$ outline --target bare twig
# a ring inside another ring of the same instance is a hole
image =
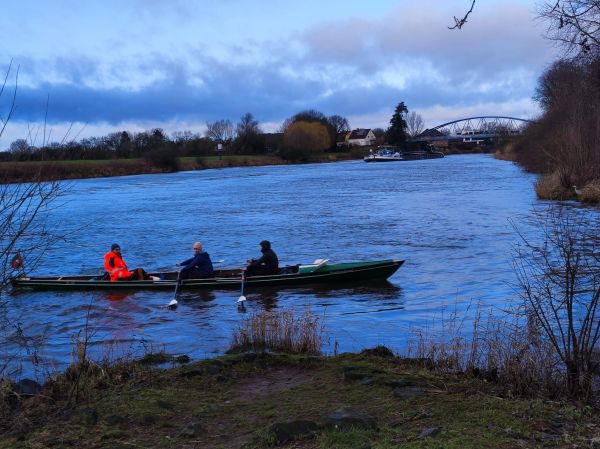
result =
[[[564,48],[565,53],[577,56],[596,55],[600,49],[600,0],[553,0],[544,2],[539,9],[538,17],[547,22],[546,37],[559,43]]]
[[[454,15],[455,25],[451,27],[448,27],[448,29],[461,29],[463,25],[467,22],[467,19],[471,12],[473,11],[475,3],[475,0],[473,0],[471,7],[467,13],[466,13],[462,19],[460,19],[455,16]]]

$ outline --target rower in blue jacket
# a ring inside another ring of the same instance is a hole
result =
[[[181,266],[181,279],[198,278],[210,278],[214,277],[214,269],[209,254],[202,251],[202,246],[201,242],[195,242],[193,245],[194,256],[191,258],[176,264],[177,267]]]

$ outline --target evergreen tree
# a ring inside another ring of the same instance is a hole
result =
[[[132,144],[130,136],[128,132],[124,131],[120,135],[119,143],[116,150],[116,154],[118,158],[127,158],[131,157],[132,148]]]
[[[390,121],[390,126],[386,132],[386,138],[387,142],[393,145],[400,145],[404,143],[406,139],[406,133],[407,123],[405,118],[405,114],[409,111],[404,103],[405,102],[400,102],[396,107],[393,115]]]

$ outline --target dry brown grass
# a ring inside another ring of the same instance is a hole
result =
[[[539,177],[535,185],[535,190],[539,199],[557,200],[574,199],[574,192],[568,181],[559,171],[556,171],[547,175],[543,175]]]
[[[260,312],[243,321],[233,333],[231,345],[228,352],[238,352],[246,350],[268,350],[295,353],[320,354],[323,342],[323,336],[324,330],[319,318],[308,309],[298,317],[293,311]]]
[[[600,177],[599,179],[595,179],[588,183],[582,188],[581,193],[579,197],[581,201],[591,203],[600,203]]]
[[[504,145],[494,152],[494,157],[499,160],[510,161],[517,161],[518,159],[517,155],[515,152],[515,147],[513,142],[509,142]]]
[[[463,322],[455,312],[431,328],[441,329],[435,332],[422,330],[414,332],[408,350],[409,357],[426,361],[434,370],[445,373],[469,373],[475,377],[494,382],[501,387],[505,396],[557,398],[563,394],[565,381],[564,372],[560,370],[557,354],[551,344],[540,336],[539,331],[528,319],[509,313],[500,319],[489,313],[484,317],[480,308],[473,322],[471,333],[465,331]]]

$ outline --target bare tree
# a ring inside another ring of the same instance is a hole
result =
[[[412,111],[407,114],[406,120],[407,126],[407,133],[409,137],[414,138],[423,132],[424,128],[424,122],[421,115],[415,112],[416,111]]]
[[[251,113],[246,113],[241,117],[240,121],[236,126],[236,138],[232,145],[233,151],[239,154],[257,154],[265,151],[264,139],[261,135],[262,131],[259,126],[258,122]]]
[[[568,54],[590,54],[597,55],[600,48],[600,1],[592,0],[550,0],[542,3],[539,9],[539,17],[548,22],[547,37],[560,43]]]
[[[335,131],[336,135],[340,133],[350,131],[350,126],[348,121],[345,117],[338,115],[332,115],[327,118],[328,123],[330,124]]]
[[[234,128],[232,123],[228,120],[219,120],[214,122],[206,122],[207,129],[206,132],[206,137],[207,137],[216,142],[229,142],[233,139],[234,135]]]
[[[20,184],[7,184],[8,173],[4,170],[3,175],[0,175],[0,303],[3,294],[9,282],[10,276],[14,274],[16,270],[22,269],[25,262],[24,258],[30,257],[27,261],[31,264],[37,260],[53,239],[52,234],[48,229],[44,217],[49,211],[49,205],[61,192],[59,184],[55,182],[35,182]],[[8,114],[1,118],[0,138],[6,128],[15,108],[19,67],[15,72],[13,93],[8,96]],[[3,82],[0,86],[0,101],[6,98],[5,91],[10,88],[9,80],[13,72],[12,61],[8,68]]]
[[[282,123],[280,127],[278,128],[277,132],[284,134],[288,128],[293,122],[294,121],[290,118],[286,118]]]
[[[190,131],[176,131],[172,133],[172,138],[174,142],[180,143],[185,142],[183,143],[189,142],[199,137],[198,135],[193,133]]]
[[[540,330],[540,335],[551,343],[562,366],[568,393],[575,398],[590,399],[592,392],[592,375],[598,368],[598,355],[595,351],[600,337],[600,314],[598,308],[600,304],[600,243],[597,237],[598,219],[558,207],[539,217],[544,239],[540,242],[532,242],[521,235],[523,244],[516,249],[515,264],[521,296],[524,301],[524,310],[530,324]]]
[[[25,274],[25,267],[32,269],[46,251],[58,238],[48,220],[52,204],[62,194],[62,186],[57,182],[41,182],[41,167],[29,167],[38,172],[37,181],[15,184],[8,183],[10,167],[4,167],[0,176],[0,347],[8,348],[5,339],[9,338],[20,347],[23,352],[27,352],[36,366],[38,346],[34,338],[25,334],[18,320],[14,315],[9,318],[6,296],[9,286],[11,277]],[[18,67],[15,72],[13,93],[6,95],[12,84],[9,80],[13,72],[12,63],[8,68],[4,81],[0,86],[0,103],[8,103],[7,107],[8,113],[1,118],[0,138],[11,118],[15,107],[16,94],[18,83]],[[11,363],[11,354],[3,352],[0,367],[0,376],[6,373]]]

